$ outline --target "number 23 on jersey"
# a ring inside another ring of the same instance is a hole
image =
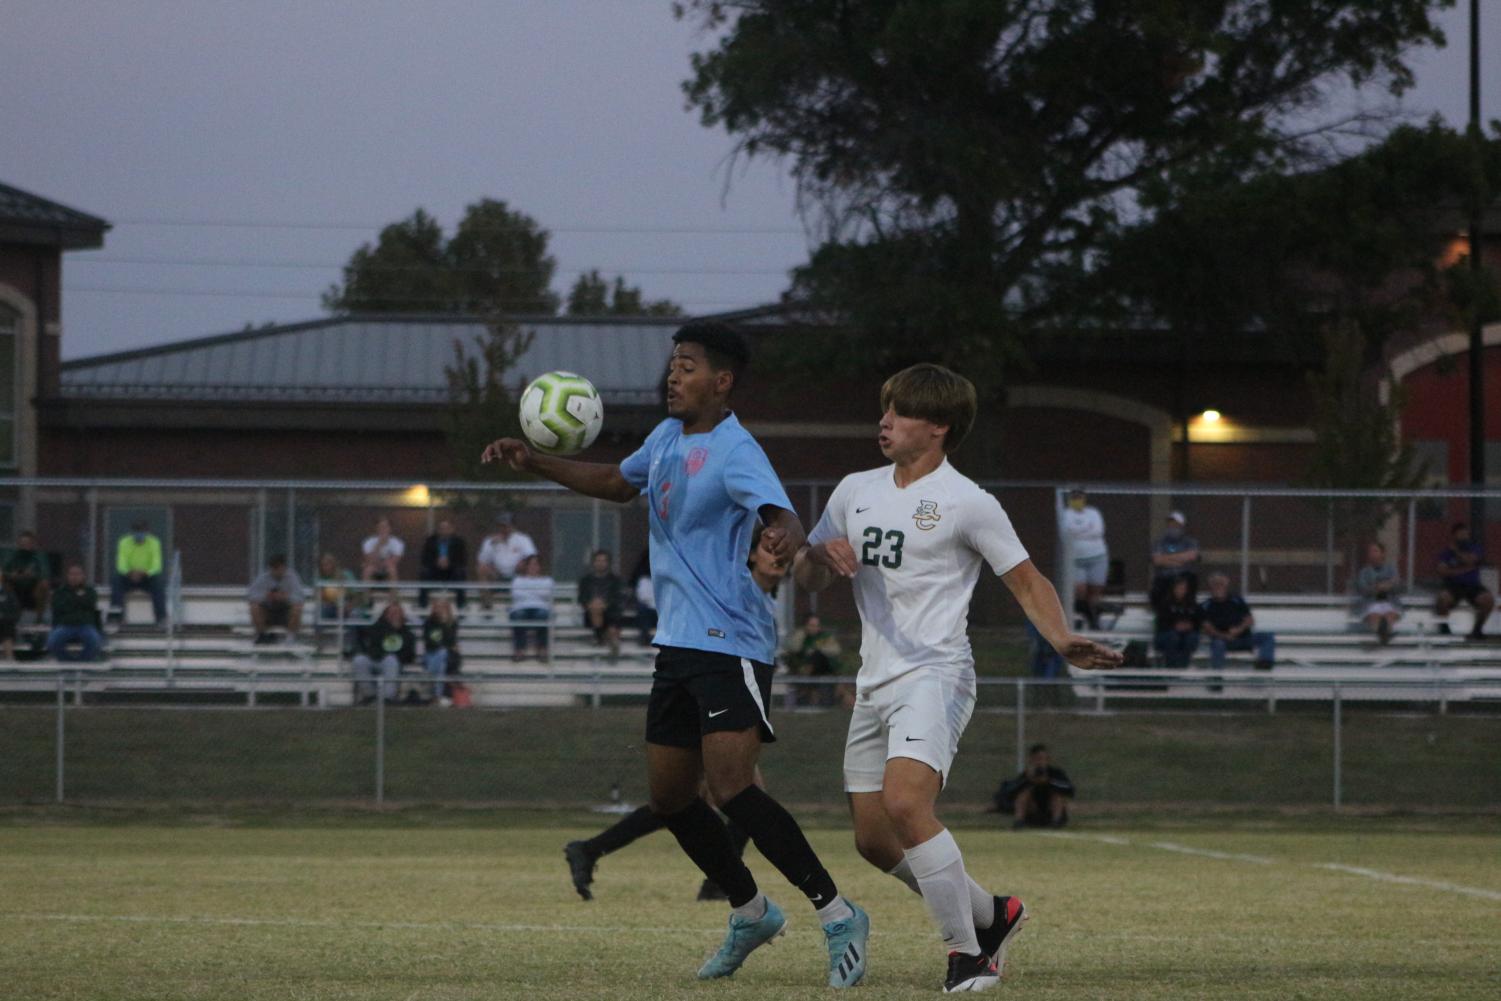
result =
[[[865,540],[861,547],[861,561],[863,565],[884,567],[888,569],[900,568],[902,561],[902,550],[905,539],[904,532],[897,530],[884,530],[875,526],[864,528],[863,536]]]

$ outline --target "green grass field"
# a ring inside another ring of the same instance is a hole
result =
[[[754,957],[731,982],[697,983],[692,971],[719,942],[724,905],[693,903],[697,874],[662,832],[603,861],[591,904],[575,898],[559,848],[610,820],[581,812],[122,813],[21,808],[0,815],[0,997],[23,999],[392,999],[791,999],[827,997],[822,943],[811,912],[753,851],[752,867],[791,918],[787,937]],[[1205,816],[1190,824],[1120,827],[1096,818],[1061,834],[1013,833],[971,821],[957,830],[973,875],[999,890],[1022,895],[1035,915],[1012,949],[1007,979],[995,995],[1034,999],[1495,998],[1501,995],[1501,823],[1493,816],[1438,818],[1274,817],[1231,820]],[[837,814],[812,815],[810,835],[842,886],[872,914],[871,969],[857,997],[869,1000],[937,995],[944,957],[918,898],[859,860]]]

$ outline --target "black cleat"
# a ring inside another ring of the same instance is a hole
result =
[[[997,968],[987,955],[971,955],[952,951],[948,955],[948,969],[943,993],[974,992],[987,990],[999,984],[1000,976]]]
[[[580,840],[565,844],[564,852],[574,887],[582,899],[586,901],[592,900],[592,893],[590,889],[596,859],[588,851]]]
[[[728,900],[727,894],[711,879],[705,878],[702,883],[695,899],[700,902],[709,901],[721,901]]]
[[[976,936],[981,948],[982,954],[994,964],[998,976],[1004,975],[1007,946],[1021,929],[1028,916],[1025,906],[1019,898],[1008,896],[996,896],[995,901],[995,920],[990,928],[976,930]]]

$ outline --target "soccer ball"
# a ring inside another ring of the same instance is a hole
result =
[[[568,371],[554,371],[539,376],[526,387],[520,398],[520,422],[523,433],[530,444],[541,452],[553,455],[570,455],[580,452],[595,441],[603,422],[603,404],[594,386],[584,377]]]

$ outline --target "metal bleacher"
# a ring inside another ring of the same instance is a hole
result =
[[[1465,638],[1474,621],[1468,607],[1450,613],[1447,634],[1431,610],[1431,598],[1411,595],[1390,643],[1382,644],[1359,620],[1347,595],[1257,594],[1248,597],[1258,630],[1275,633],[1277,640],[1276,664],[1269,670],[1253,670],[1251,652],[1229,652],[1223,669],[1210,669],[1207,641],[1200,643],[1189,668],[1132,667],[1105,674],[1070,668],[1075,694],[1082,699],[1156,699],[1265,700],[1271,707],[1280,701],[1346,699],[1373,701],[1435,701],[1439,703],[1501,700],[1501,634],[1490,632],[1480,642]],[[1143,642],[1152,654],[1153,618],[1145,594],[1130,594],[1112,628],[1085,634],[1116,647],[1133,640]]]
[[[13,692],[57,688],[60,669],[65,691],[75,700],[136,694],[243,700],[251,705],[265,699],[294,700],[300,705],[341,706],[353,703],[353,675],[345,640],[370,618],[322,619],[315,601],[305,603],[302,629],[294,638],[278,632],[276,643],[256,644],[243,587],[183,587],[171,628],[127,625],[107,627],[107,656],[99,662],[60,664],[49,659],[7,665],[0,672],[0,687]],[[475,595],[457,613],[463,662],[460,680],[478,682],[470,687],[476,704],[502,706],[573,705],[619,696],[645,696],[649,690],[654,650],[637,644],[633,630],[626,629],[618,656],[593,641],[592,631],[583,625],[574,585],[557,585],[552,618],[547,625],[549,640],[546,659],[514,660],[504,587],[493,588],[495,607],[483,610]],[[426,612],[418,607],[416,582],[371,588],[379,609],[394,595],[403,603],[409,625],[418,633]],[[428,694],[431,687],[419,663],[402,669],[402,687]]]

